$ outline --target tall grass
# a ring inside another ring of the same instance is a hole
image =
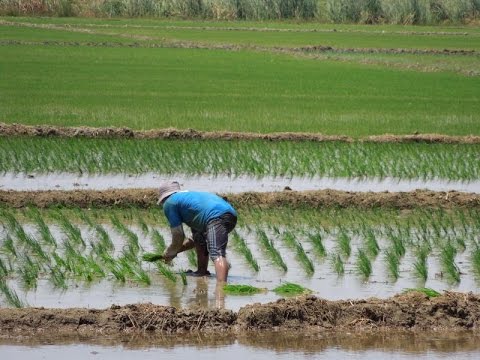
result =
[[[52,0],[32,2],[25,0],[5,0],[0,3],[0,14],[12,15],[57,16],[65,17],[70,16],[127,17],[161,17],[204,18],[222,20],[256,20],[279,19],[295,19],[299,20],[314,19],[321,21],[375,23],[383,22],[408,24],[431,23],[448,20],[452,22],[462,22],[476,17],[480,6],[476,0],[201,0],[197,1],[181,0],[90,0],[82,1]]]

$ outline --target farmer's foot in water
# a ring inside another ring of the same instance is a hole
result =
[[[200,270],[195,271],[188,269],[185,274],[188,276],[200,277],[203,276],[210,276],[211,274],[208,270],[202,271],[198,271]]]

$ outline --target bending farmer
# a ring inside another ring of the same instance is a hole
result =
[[[171,261],[178,253],[195,247],[197,255],[198,268],[196,274],[201,275],[208,275],[208,258],[212,259],[215,269],[217,282],[227,282],[229,264],[226,259],[226,248],[228,240],[228,235],[235,227],[237,220],[236,210],[226,201],[213,193],[181,190],[178,182],[170,182],[161,185],[159,189],[159,199],[157,204],[162,204],[165,215],[171,227],[172,239],[171,245],[167,248],[164,254],[165,261]],[[183,222],[192,229],[192,239],[186,239],[183,228]]]

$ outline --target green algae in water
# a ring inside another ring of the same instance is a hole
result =
[[[300,285],[288,282],[287,282],[283,284],[272,290],[279,295],[296,295],[312,293],[312,291]]]
[[[223,288],[224,292],[231,295],[249,295],[266,292],[267,290],[263,288],[259,288],[249,285],[241,285],[226,284]]]

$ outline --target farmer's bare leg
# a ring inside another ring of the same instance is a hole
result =
[[[227,257],[220,256],[215,259],[214,263],[216,275],[217,283],[226,283],[228,275],[229,268],[230,266],[226,258]]]
[[[207,271],[209,258],[205,245],[197,243],[195,243],[195,248],[197,256],[197,273],[200,275],[208,275]]]

